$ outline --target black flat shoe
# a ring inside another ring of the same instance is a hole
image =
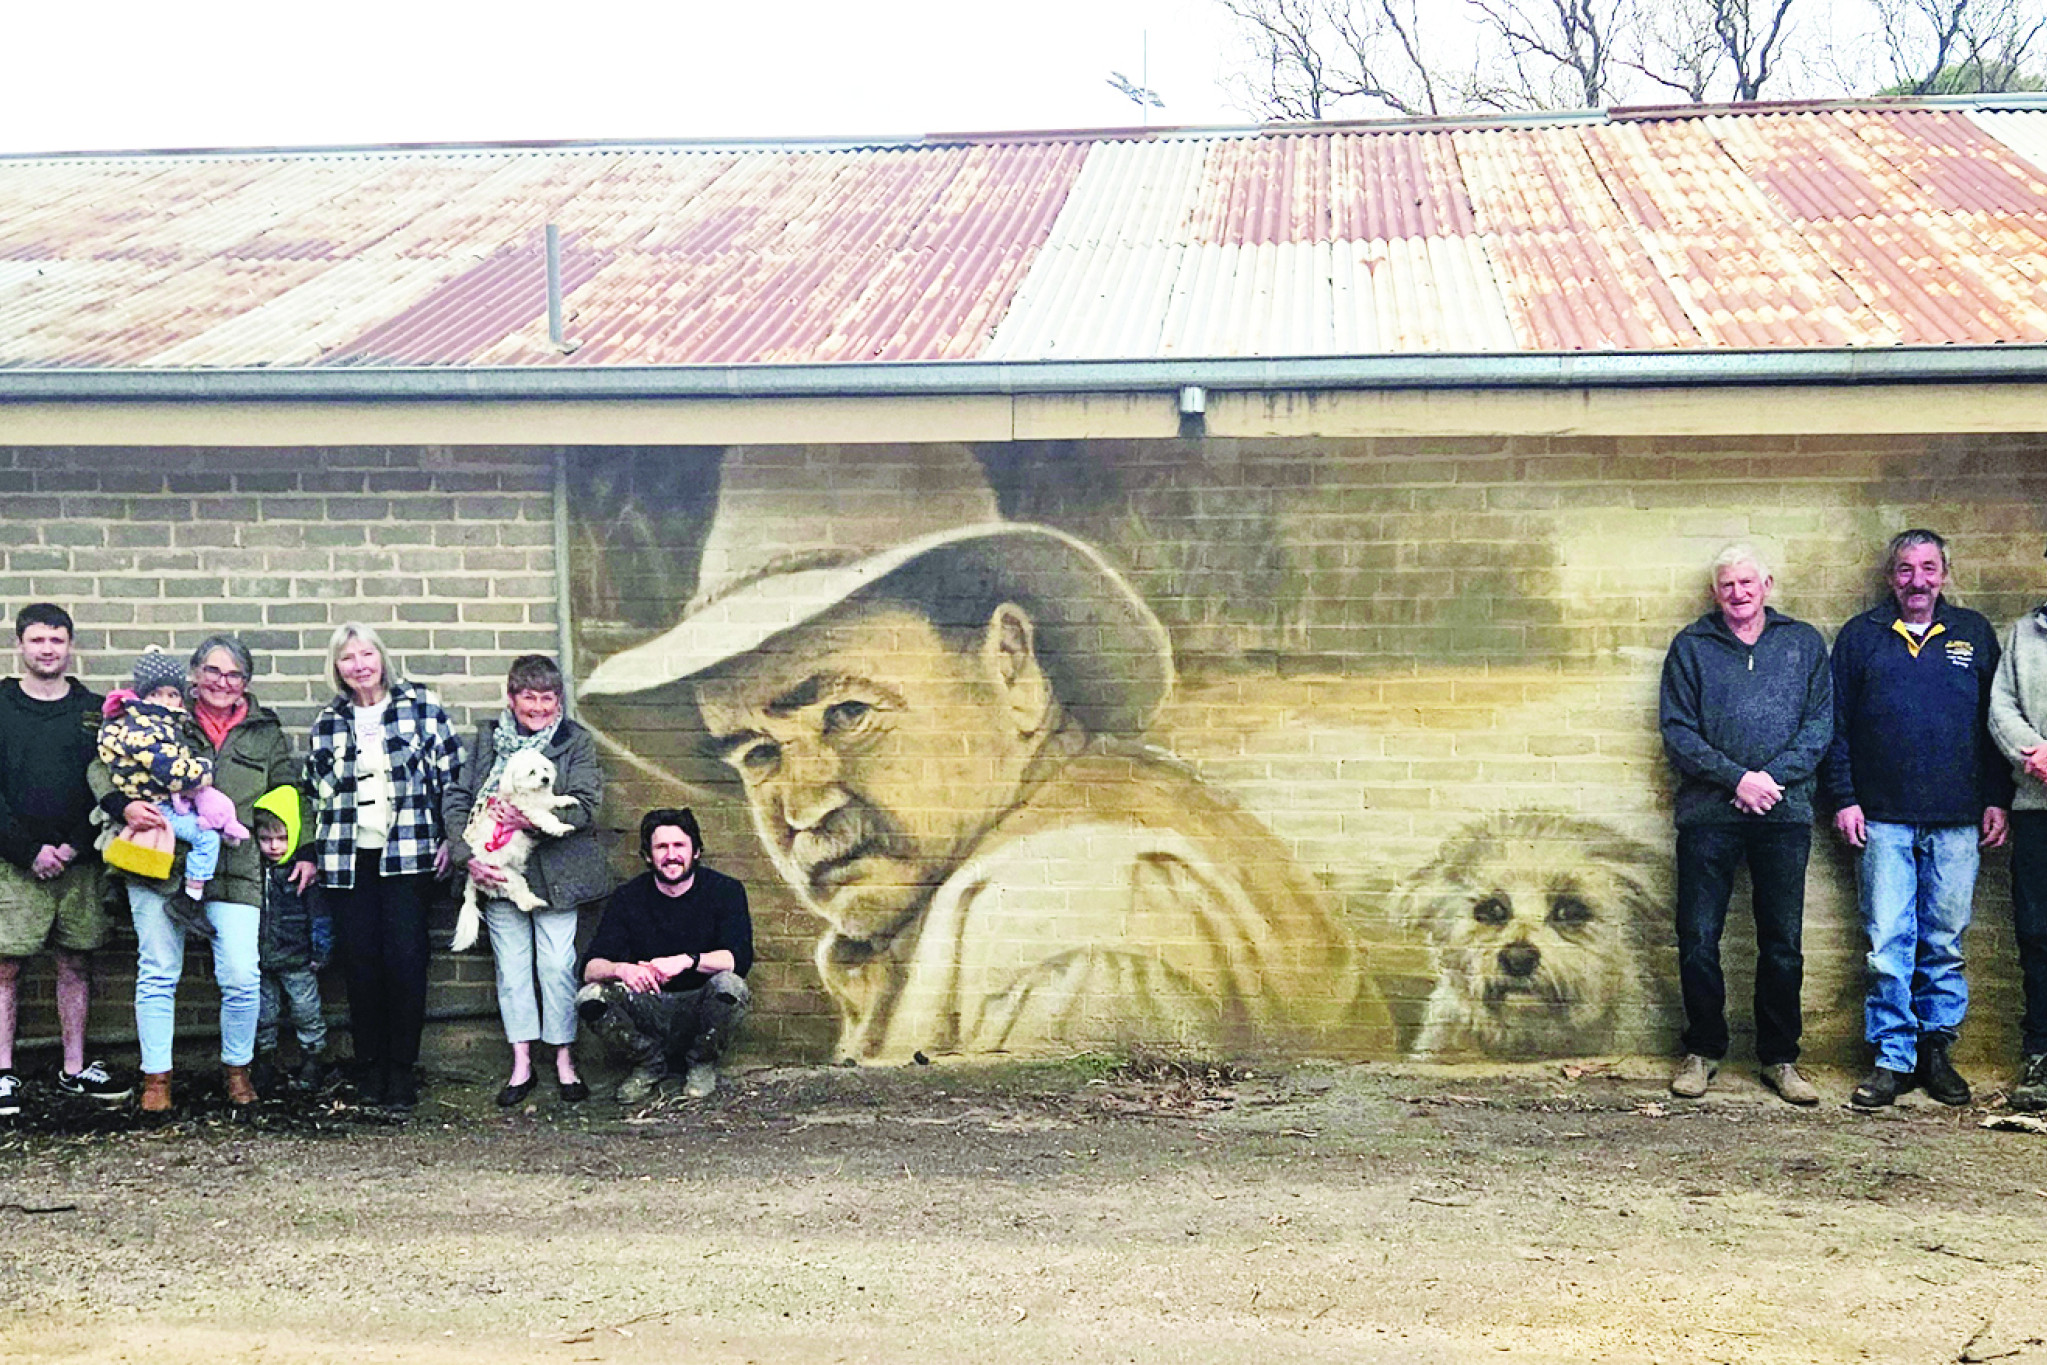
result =
[[[570,1104],[580,1103],[588,1098],[590,1092],[587,1086],[581,1079],[559,1083],[559,1091],[562,1102]]]
[[[525,1081],[507,1084],[497,1094],[495,1102],[499,1108],[511,1108],[523,1102],[536,1087],[537,1081],[535,1077],[529,1076]]]

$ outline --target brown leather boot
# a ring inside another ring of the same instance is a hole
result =
[[[258,1096],[251,1080],[249,1067],[245,1065],[225,1065],[223,1068],[227,1097],[231,1104],[238,1107],[251,1105],[257,1102]]]
[[[172,1109],[171,1072],[144,1073],[140,1104],[141,1112],[148,1114],[166,1114]]]

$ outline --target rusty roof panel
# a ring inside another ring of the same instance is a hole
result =
[[[1260,132],[1008,136],[867,146],[708,144],[0,158],[0,366],[634,365],[1467,351],[2047,343],[2047,111],[1873,104],[1446,125],[1307,127]],[[547,342],[539,242],[549,222],[564,232],[569,348]]]
[[[1394,132],[1341,135],[1328,139],[1332,161],[1331,237],[1341,241],[1383,241],[1464,236],[1474,232],[1474,216],[1452,139],[1444,133]]]

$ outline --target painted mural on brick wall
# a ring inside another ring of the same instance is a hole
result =
[[[1157,1045],[1206,1051],[1515,1059],[1674,1051],[1677,1034],[1669,778],[1656,731],[1656,679],[1669,638],[1708,606],[1706,563],[1728,540],[1755,539],[1781,560],[1779,604],[1830,629],[1869,599],[1873,558],[1913,493],[1932,494],[1924,468],[1761,501],[1722,481],[1716,451],[1550,453],[1545,445],[1205,442],[584,451],[571,473],[581,708],[610,745],[621,806],[686,799],[704,820],[710,860],[747,878],[755,897],[765,1015],[791,1050],[872,1060]],[[1820,838],[1811,865],[1806,934],[1808,1039],[1850,1061],[1860,1029],[1860,953],[1849,863]],[[2036,513],[1994,471],[1961,520],[2037,538]],[[1726,952],[1738,1032],[1753,954],[1733,931]]]

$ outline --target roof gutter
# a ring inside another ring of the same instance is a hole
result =
[[[1369,355],[1336,357],[851,363],[800,365],[494,367],[490,368],[0,369],[0,402],[407,402],[834,397],[838,398],[1101,393],[1175,393],[1193,385],[1212,391],[1411,390],[1883,385],[2047,382],[2047,344],[1980,347],[1626,353]]]

